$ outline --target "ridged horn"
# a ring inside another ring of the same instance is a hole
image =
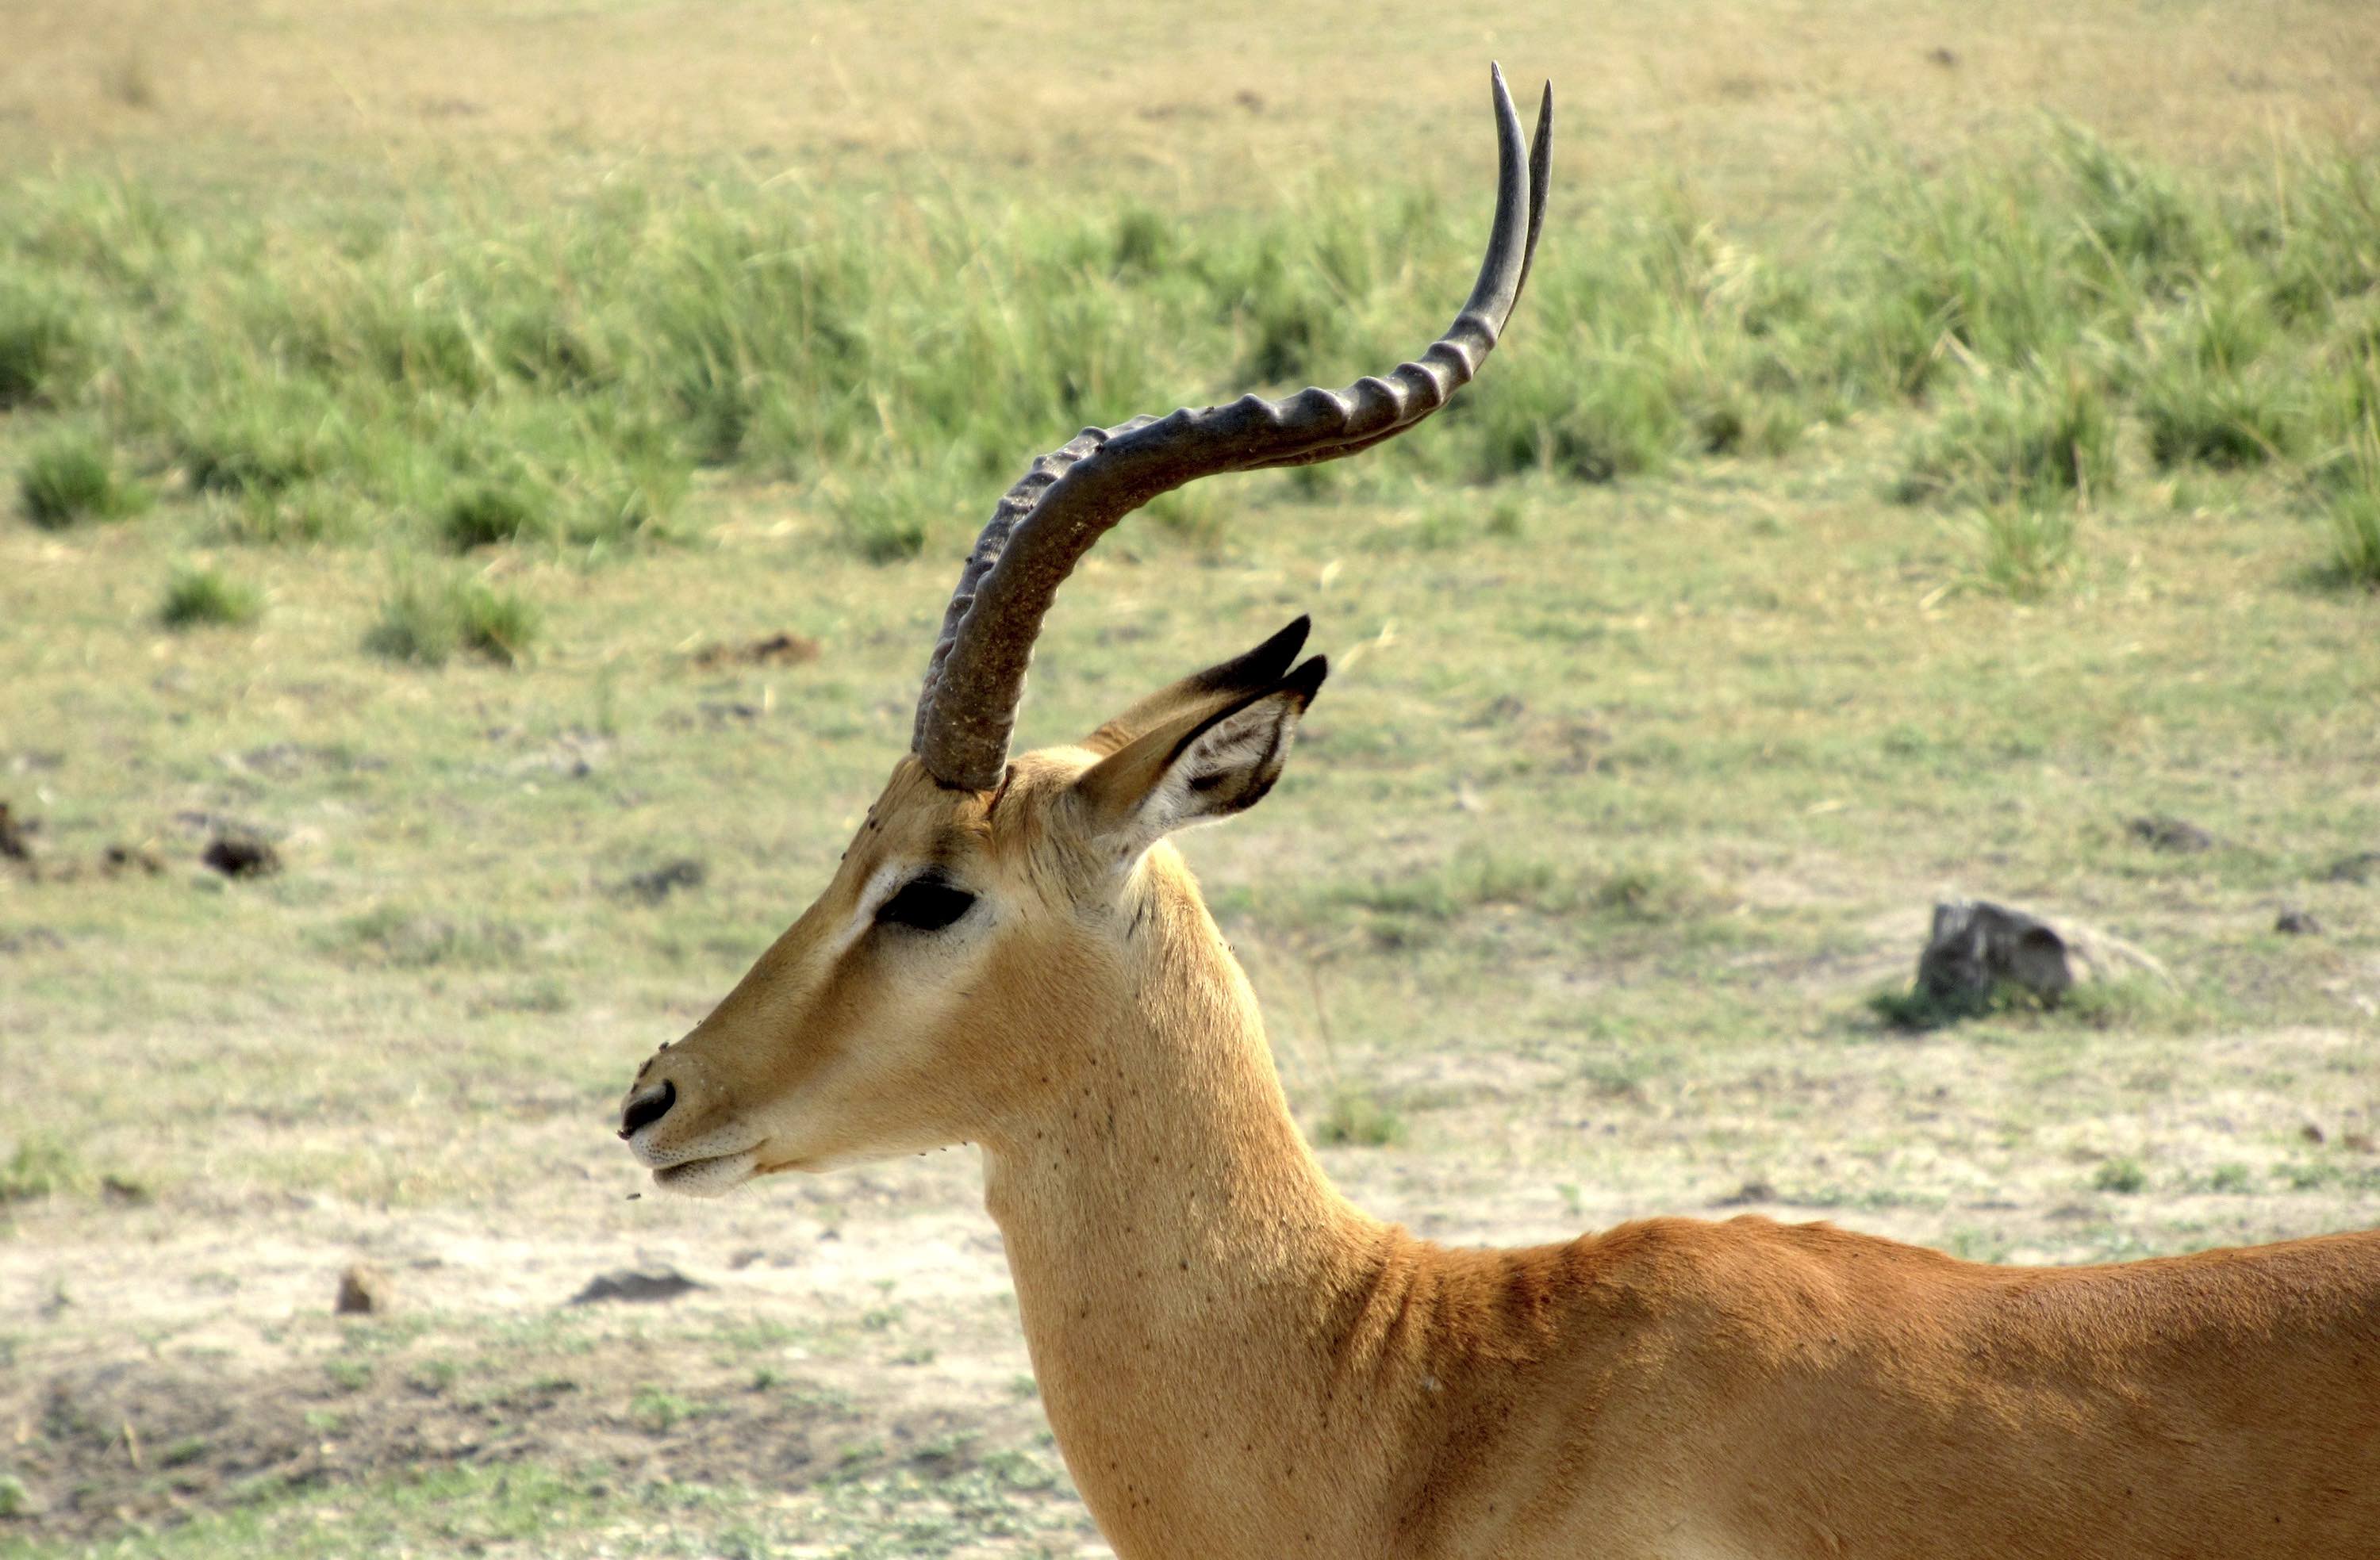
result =
[[[1125,515],[1163,493],[1211,474],[1318,463],[1352,454],[1408,429],[1438,409],[1472,377],[1500,337],[1525,284],[1542,222],[1549,166],[1553,94],[1546,86],[1533,139],[1527,141],[1500,68],[1490,67],[1500,147],[1499,195],[1490,241],[1472,294],[1450,328],[1417,359],[1336,392],[1312,387],[1278,402],[1249,394],[1227,405],[1135,418],[1111,429],[1087,429],[1061,449],[1039,458],[1000,502],[967,558],[929,660],[915,723],[913,749],[927,770],[946,788],[984,791],[1002,782],[1033,644],[1059,587],[1096,540]]]

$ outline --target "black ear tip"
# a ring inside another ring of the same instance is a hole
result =
[[[1300,693],[1304,700],[1311,700],[1327,677],[1330,669],[1327,656],[1317,655],[1296,667],[1284,681],[1283,688]]]
[[[1303,614],[1232,665],[1236,678],[1245,680],[1243,685],[1261,686],[1277,679],[1294,662],[1310,631],[1310,617]]]

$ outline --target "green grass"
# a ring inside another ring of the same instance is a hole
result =
[[[2160,468],[2192,463],[2221,470],[2252,467],[2288,458],[2298,441],[2298,426],[2287,403],[2288,392],[2280,381],[2264,374],[2228,374],[2186,364],[2150,382],[2141,393],[2141,412],[2147,428],[2150,455]]]
[[[1973,578],[1979,587],[2018,601],[2036,601],[2047,596],[2070,574],[2075,560],[2079,516],[2074,505],[2051,500],[2046,502],[2011,499],[1972,511],[1962,522],[1973,552]]]
[[[433,668],[444,665],[458,650],[468,649],[501,664],[517,666],[528,659],[541,629],[542,616],[525,598],[475,578],[446,578],[431,581],[408,577],[382,600],[380,618],[365,637],[365,647],[381,658]]]
[[[2035,505],[2105,495],[2116,486],[2118,430],[2117,413],[2105,389],[2084,367],[2070,363],[2056,370],[2036,367],[2023,372],[1981,379],[1912,451],[1897,492],[1906,502],[1946,497],[1993,503],[2024,501]]]
[[[169,628],[183,629],[203,626],[237,626],[254,623],[263,612],[263,594],[253,586],[208,568],[179,569],[168,586],[158,611],[159,620]]]
[[[465,487],[449,500],[440,522],[443,539],[457,551],[531,538],[542,534],[551,523],[548,509],[524,481],[482,480]]]
[[[88,1185],[91,1178],[88,1168],[73,1146],[54,1136],[44,1133],[21,1136],[0,1165],[0,1206],[69,1192]]]
[[[2149,1179],[2145,1168],[2137,1158],[2125,1156],[2109,1159],[2099,1165],[2093,1176],[2092,1184],[2096,1190],[2134,1196],[2147,1189]]]
[[[114,450],[103,438],[76,431],[56,432],[36,446],[27,458],[19,480],[19,502],[24,517],[41,529],[63,530],[87,520],[119,520],[140,511],[148,501],[144,491],[119,473]]]
[[[2337,465],[2329,482],[2317,489],[2317,501],[2330,534],[2331,550],[2327,573],[2339,585],[2369,591],[2380,591],[2380,410],[2375,410],[2352,440],[2348,453]]]
[[[1261,385],[1342,380],[1409,354],[1461,281],[1476,236],[1467,212],[1318,174],[1309,191],[1263,211],[1169,226],[1140,207],[1025,216],[953,196],[900,212],[722,178],[683,188],[612,180],[599,193],[479,228],[440,222],[294,226],[267,246],[237,218],[186,212],[134,184],[24,180],[1,240],[0,380],[92,420],[115,448],[161,451],[182,482],[237,502],[231,528],[249,541],[314,540],[371,513],[370,536],[463,550],[534,541],[599,555],[667,536],[698,467],[784,478],[836,513],[846,547],[881,563],[954,547],[990,492],[1079,426]],[[1439,433],[1373,456],[1366,478],[1542,473],[1591,483],[1641,478],[1703,455],[1786,457],[1810,427],[1914,396],[1952,407],[1909,459],[1911,496],[2106,491],[2121,417],[2137,412],[2157,462],[2236,467],[2289,456],[2305,443],[2289,386],[2324,346],[2328,320],[2307,297],[2353,298],[2370,285],[2350,226],[2370,181],[2353,163],[2302,158],[2279,187],[2220,188],[2070,135],[2021,162],[1924,175],[1878,162],[1856,188],[1833,243],[1797,249],[1732,232],[1678,191],[1617,200],[1554,236],[1533,275],[1526,351],[1497,365]],[[1209,550],[1223,532],[1215,501],[1199,494],[1153,516]],[[90,443],[43,523],[91,511],[100,495]]]
[[[1407,1131],[1406,1119],[1399,1110],[1366,1091],[1342,1089],[1333,1094],[1325,1109],[1311,1124],[1309,1131],[1313,1143],[1326,1146],[1387,1147],[1404,1141]]]
[[[0,412],[62,398],[52,387],[64,370],[77,346],[77,333],[70,312],[54,296],[18,287],[0,288]]]

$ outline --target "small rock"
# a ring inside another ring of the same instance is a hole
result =
[[[348,1267],[341,1276],[334,1311],[339,1314],[384,1315],[393,1309],[395,1297],[393,1280],[386,1271],[374,1264],[359,1263]]]
[[[2131,834],[2155,850],[2178,853],[2196,853],[2211,849],[2216,840],[2207,830],[2184,819],[2161,815],[2131,818],[2128,826]]]
[[[201,855],[204,865],[230,877],[238,878],[272,876],[282,871],[282,862],[272,845],[255,836],[225,832],[216,834]]]
[[[646,1302],[666,1301],[709,1287],[682,1275],[673,1268],[664,1267],[646,1270],[620,1270],[592,1278],[568,1303],[577,1305],[613,1300]]]
[[[2317,919],[2310,913],[2300,909],[2291,908],[2281,911],[2275,923],[2275,929],[2277,933],[2294,936],[2319,936],[2323,929]]]
[[[1777,1191],[1773,1185],[1763,1179],[1755,1179],[1743,1181],[1736,1191],[1715,1200],[1710,1205],[1714,1207],[1730,1207],[1777,1202]]]
[[[2326,1141],[2326,1135],[2323,1128],[2316,1123],[2309,1121],[2301,1126],[2300,1134],[2304,1141],[2315,1145],[2323,1145]]]
[[[2339,1140],[2343,1147],[2353,1152],[2368,1154],[2375,1151],[2374,1138],[2369,1133],[2361,1131],[2344,1132]]]

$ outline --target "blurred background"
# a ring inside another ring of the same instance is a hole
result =
[[[1101,1555],[1045,1427],[971,1152],[750,1189],[716,1205],[653,1199],[608,1126],[636,1062],[698,1020],[817,890],[896,756],[956,562],[1002,488],[1085,423],[1381,370],[1427,344],[1468,289],[1493,200],[1487,63],[1558,91],[1554,195],[1528,298],[1482,380],[1429,428],[1352,464],[1201,483],[1121,526],[1078,573],[1042,639],[1022,737],[1057,742],[1309,610],[1335,675],[1267,805],[1184,846],[1264,1001],[1284,1083],[1332,1173],[1366,1208],[1451,1242],[1546,1240],[1652,1212],[1830,1219],[1988,1261],[2099,1261],[2373,1224],[2380,1186],[2380,12],[2362,4],[1444,4],[1378,8],[646,4],[7,5],[0,13],[0,1552],[12,1555]],[[2012,903],[2133,949],[2063,1004],[1912,989],[1934,903],[1964,895]]]

